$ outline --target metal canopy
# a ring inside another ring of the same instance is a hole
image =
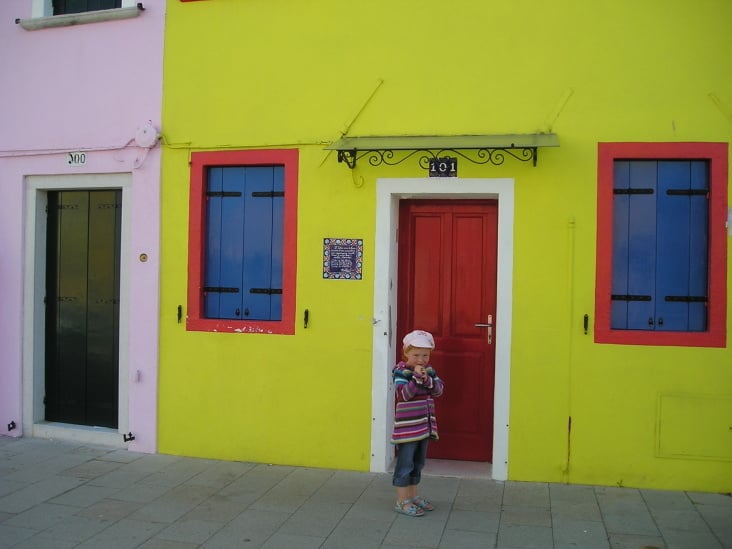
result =
[[[371,166],[399,164],[419,153],[418,160],[421,167],[427,168],[430,159],[454,154],[476,164],[502,165],[507,155],[523,162],[532,161],[536,166],[538,147],[559,147],[558,135],[551,133],[526,134],[431,136],[381,136],[343,137],[324,149],[338,151],[338,162],[345,162],[352,170],[359,159],[366,157]]]

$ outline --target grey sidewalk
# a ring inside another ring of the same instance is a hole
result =
[[[389,475],[140,454],[96,446],[35,439],[0,437],[0,548],[145,548],[149,549],[228,548],[417,548],[568,548],[697,549],[732,548],[732,498],[726,495],[537,483],[511,482],[432,476],[423,479],[422,490],[438,508],[422,518],[403,517],[392,510],[395,497]]]

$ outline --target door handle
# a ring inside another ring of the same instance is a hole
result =
[[[475,323],[474,326],[481,328],[487,328],[487,340],[488,344],[492,344],[493,326],[493,315],[488,315],[487,323]]]

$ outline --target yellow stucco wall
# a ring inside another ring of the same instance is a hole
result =
[[[725,0],[621,2],[451,2],[378,0],[357,6],[337,1],[221,0],[168,3],[163,112],[163,233],[159,423],[159,450],[165,453],[362,470],[368,469],[371,437],[371,385],[375,200],[376,177],[424,177],[415,163],[387,169],[361,166],[353,173],[322,148],[347,131],[348,135],[558,133],[562,146],[539,151],[538,167],[509,160],[500,168],[460,164],[460,177],[511,177],[516,183],[509,449],[509,479],[720,491],[732,492],[732,430],[732,353],[727,349],[600,345],[593,342],[598,141],[729,141],[732,134],[732,4]],[[191,151],[253,148],[299,148],[297,315],[295,336],[187,332],[176,320],[177,305],[186,306],[189,162]],[[323,281],[319,273],[322,239],[328,236],[361,237],[366,245],[363,282]],[[668,456],[689,443],[708,455]],[[304,308],[312,311],[309,329],[301,327]],[[590,314],[590,334],[582,332],[582,315]]]

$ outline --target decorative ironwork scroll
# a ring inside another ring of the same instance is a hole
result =
[[[364,159],[372,166],[386,165],[391,166],[400,164],[413,157],[417,158],[418,163],[421,168],[428,169],[430,159],[436,158],[448,155],[456,155],[472,163],[480,165],[487,164],[498,166],[503,164],[507,156],[522,162],[532,161],[536,167],[538,152],[537,147],[507,147],[491,148],[461,149],[424,149],[402,150],[383,149],[375,150],[338,150],[338,161],[346,164],[349,168],[354,169],[358,160]]]
[[[420,167],[428,170],[431,162],[438,158],[454,158],[457,166],[457,161],[466,161],[474,164],[500,166],[509,158],[522,162],[531,162],[536,166],[539,147],[559,147],[558,135],[551,133],[529,134],[442,135],[345,136],[324,148],[337,151],[338,162],[346,164],[349,168],[354,169],[358,161],[365,161],[371,166],[394,166],[415,158]]]

